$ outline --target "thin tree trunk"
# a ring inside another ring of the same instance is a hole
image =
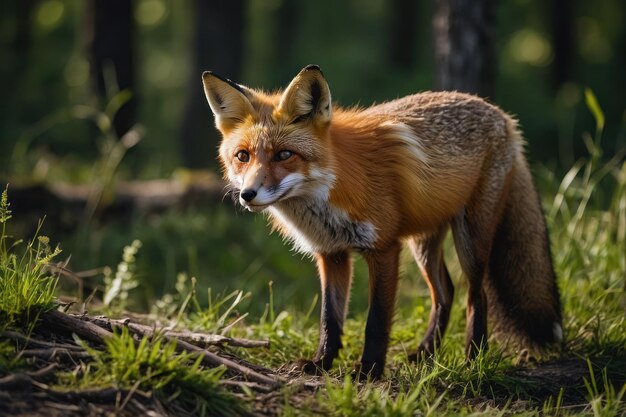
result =
[[[573,2],[569,0],[555,0],[552,4],[551,16],[552,24],[552,38],[554,54],[554,59],[552,69],[552,75],[553,87],[556,89],[566,81],[570,80],[574,47],[573,24]]]
[[[109,94],[117,91],[130,90],[132,97],[117,112],[114,116],[113,123],[117,136],[120,137],[130,129],[135,122],[136,93],[135,88],[133,45],[133,29],[132,0],[90,0],[87,7],[88,19],[88,55],[90,60],[91,82],[98,96],[106,100],[111,98]]]
[[[216,148],[219,140],[219,136],[214,126],[214,121],[202,89],[201,76],[203,71],[210,70],[237,81],[241,72],[242,60],[244,16],[244,0],[218,0],[212,1],[194,0],[194,23],[193,58],[192,72],[188,88],[188,95],[183,118],[181,145],[184,165],[191,168],[199,168],[216,165]]]
[[[14,50],[19,54],[25,55],[30,48],[31,42],[31,20],[35,4],[35,0],[15,0],[16,8],[16,25],[14,43]]]
[[[442,90],[453,90],[472,93],[484,97],[494,98],[495,88],[495,50],[494,37],[495,21],[494,4],[493,0],[435,0],[435,6],[433,22],[435,57],[437,71],[435,88]]]
[[[290,81],[294,74],[294,68],[284,64],[293,62],[294,44],[298,22],[298,0],[283,0],[277,12],[277,29],[275,33],[275,43],[276,47],[273,53],[277,65],[275,69],[277,77],[276,80],[281,85]]]
[[[415,60],[416,46],[415,38],[416,32],[416,15],[418,3],[414,0],[393,0],[391,8],[391,24],[389,30],[389,47],[388,51],[390,61],[395,68],[408,69],[412,68]]]

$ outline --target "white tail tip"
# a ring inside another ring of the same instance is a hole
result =
[[[563,340],[563,332],[562,328],[560,324],[556,322],[554,322],[553,325],[553,332],[554,338],[556,342],[562,342]]]

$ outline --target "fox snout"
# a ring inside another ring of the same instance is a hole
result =
[[[240,191],[239,196],[239,202],[243,207],[252,212],[262,211],[265,208],[266,204],[260,202],[262,196],[257,197],[262,190],[258,190],[251,188],[245,188]]]
[[[297,173],[291,173],[283,178],[282,180],[276,183],[266,183],[252,180],[259,176],[253,176],[243,181],[242,182],[239,194],[239,203],[251,212],[258,212],[263,210],[269,206],[283,200],[297,196],[302,194],[301,184],[304,180],[304,175]]]
[[[263,201],[260,200],[264,200],[263,196],[259,194],[264,194],[262,187],[256,188],[251,187],[247,187],[242,189],[239,193],[239,202],[243,207],[252,212],[255,212],[263,210],[267,204]]]
[[[254,189],[249,189],[249,188],[241,191],[240,196],[240,198],[244,200],[246,202],[250,202],[256,197],[257,193]]]

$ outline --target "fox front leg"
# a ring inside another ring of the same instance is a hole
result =
[[[376,250],[364,255],[369,269],[369,309],[365,333],[365,343],[361,361],[356,370],[358,377],[362,379],[369,377],[377,379],[383,375],[387,350],[394,311],[398,280],[398,265],[401,246],[398,241],[383,250]]]
[[[323,255],[317,255],[317,263],[320,277],[322,296],[320,326],[320,338],[318,348],[313,360],[301,360],[299,366],[305,373],[316,374],[321,370],[328,371],[332,366],[333,360],[337,357],[339,350],[342,346],[341,339],[344,320],[347,312],[347,301],[349,297],[352,275],[352,263],[350,253],[346,251]]]

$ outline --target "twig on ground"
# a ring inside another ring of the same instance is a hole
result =
[[[69,333],[74,333],[83,339],[96,343],[103,344],[105,340],[109,339],[114,336],[112,333],[93,323],[86,321],[56,310],[52,310],[42,314],[42,320],[50,327],[60,329]]]
[[[9,390],[21,389],[27,386],[32,385],[34,381],[40,382],[51,375],[56,370],[58,366],[56,363],[52,363],[36,371],[21,373],[10,374],[0,379],[0,389]]]
[[[222,365],[229,369],[239,372],[248,379],[252,381],[262,383],[268,385],[273,388],[277,388],[282,381],[282,379],[270,377],[238,363],[226,358],[221,357],[214,353],[196,346],[184,341],[172,338],[166,334],[164,337],[168,340],[176,340],[177,344],[177,348],[190,352],[196,352],[203,357],[202,362],[207,365],[218,366]],[[273,371],[267,369],[268,373]]]
[[[64,348],[47,348],[45,349],[26,349],[19,352],[17,356],[26,357],[35,357],[44,360],[51,360],[57,358],[65,359],[69,359],[75,361],[79,359],[87,358],[91,356],[89,353],[83,350],[71,350]]]
[[[0,337],[8,338],[14,340],[22,341],[28,346],[34,346],[44,348],[56,348],[70,350],[82,351],[83,348],[75,345],[44,341],[32,338],[19,332],[13,331],[4,331],[0,333]]]
[[[157,328],[133,322],[128,319],[124,319],[118,320],[101,317],[77,316],[78,318],[92,322],[97,325],[110,331],[115,327],[126,327],[132,332],[143,336],[152,337],[156,334],[162,333],[170,337],[196,345],[203,348],[209,346],[220,346],[227,345],[236,347],[253,348],[261,347],[268,348],[271,343],[267,340],[254,340],[230,337],[214,334],[187,331],[183,332],[170,330],[166,328]]]
[[[47,395],[56,399],[73,402],[82,399],[92,402],[103,403],[115,403],[118,397],[126,397],[130,392],[130,390],[113,388],[98,388],[90,389],[61,391],[48,388],[49,389],[42,389],[41,393],[36,393],[33,395]],[[140,390],[135,390],[132,395],[138,395],[147,399],[152,397],[151,393],[147,393]]]
[[[243,390],[245,388],[254,390],[259,392],[266,393],[274,391],[271,387],[254,382],[245,381],[229,380],[222,380],[221,382],[223,385],[237,387]]]

